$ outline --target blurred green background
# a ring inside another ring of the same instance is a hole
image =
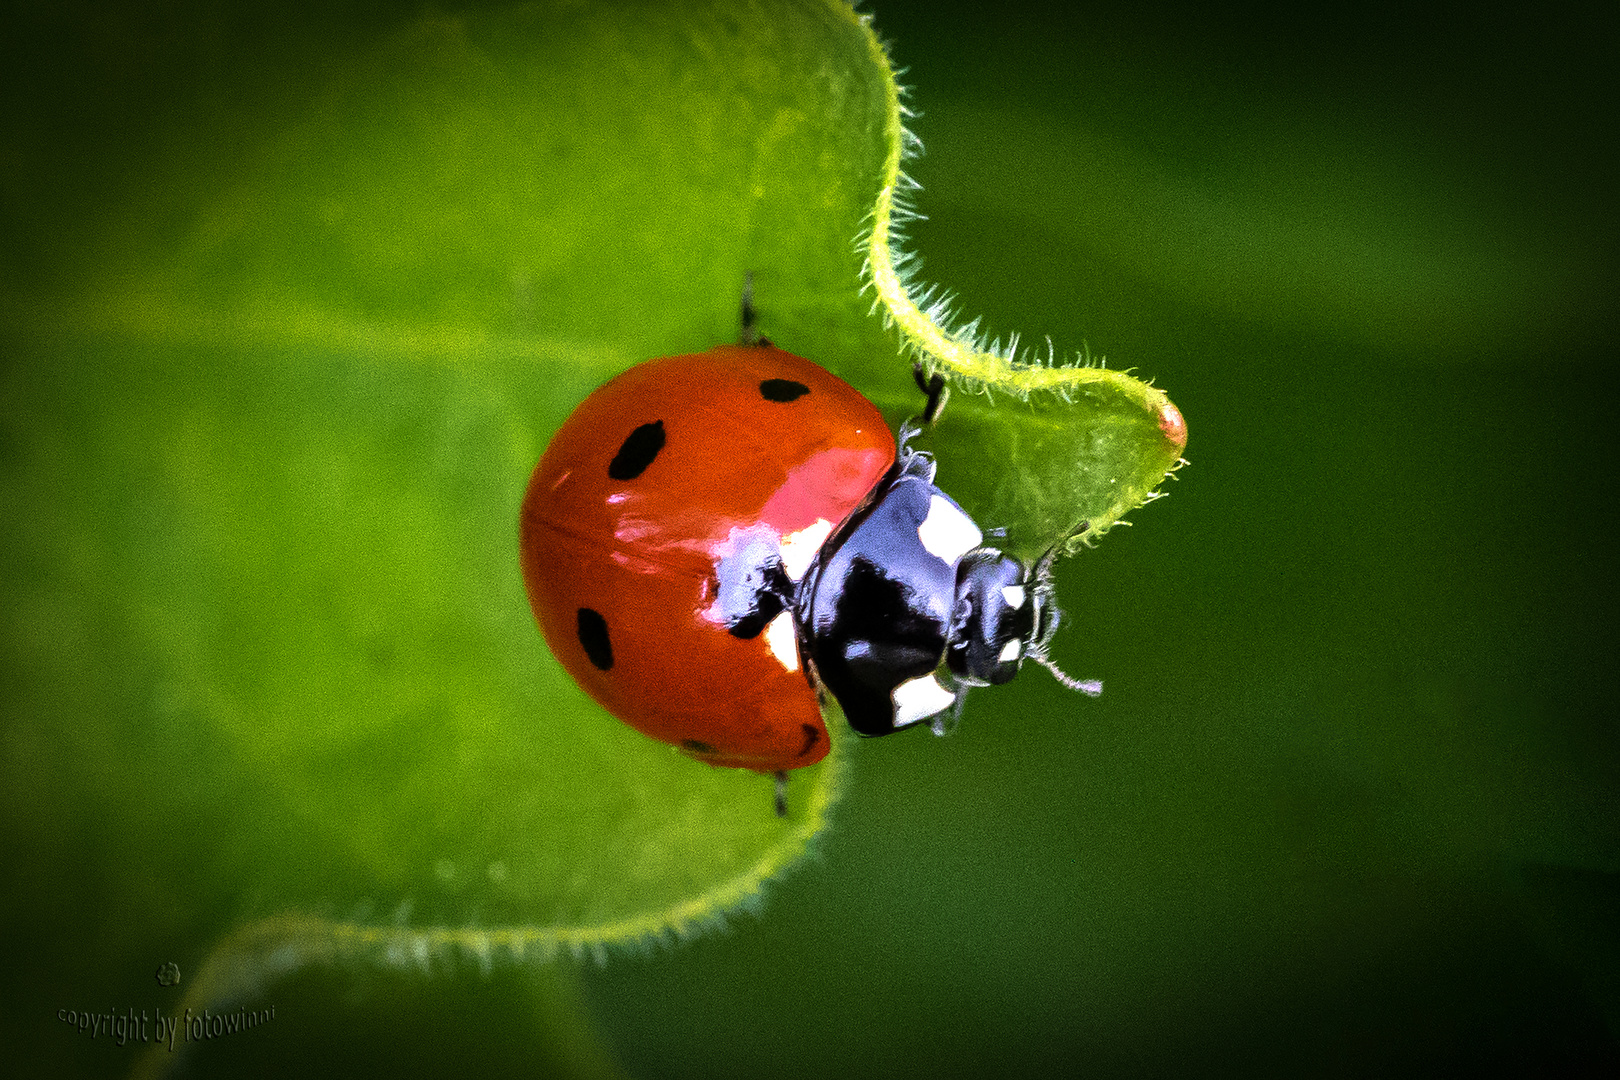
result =
[[[1072,674],[1105,680],[1105,696],[1078,704],[1039,671],[971,702],[958,732],[857,744],[845,796],[815,857],[720,935],[578,969],[583,996],[609,1050],[631,1076],[1282,1075],[1609,1075],[1620,1068],[1620,823],[1609,421],[1616,399],[1616,14],[1612,6],[1152,7],[998,10],[898,1],[870,7],[908,83],[926,153],[909,171],[924,185],[911,246],[990,330],[1098,353],[1164,386],[1189,419],[1189,465],[1163,501],[1062,567],[1061,598],[1072,622],[1055,655]],[[175,55],[294,66],[394,25],[396,8],[380,3],[219,19],[182,7],[61,20],[30,4],[8,6],[10,124],[7,179],[7,283],[37,289],[79,274],[67,253],[138,187],[148,139],[191,121],[160,90]],[[270,1026],[251,1056],[207,1064],[269,1075],[300,1068],[529,1076],[578,1066],[548,1053],[528,1016],[553,980],[510,969],[425,982],[368,972],[309,971],[276,994],[327,1003],[307,1027]],[[9,1010],[34,1010],[25,972],[52,961],[23,949]],[[199,86],[253,87],[204,63]],[[49,1017],[20,1029],[27,1040],[60,1039]],[[217,92],[208,109],[263,108]],[[131,1058],[83,1057],[87,1071]]]

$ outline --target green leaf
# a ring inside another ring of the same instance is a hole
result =
[[[741,17],[719,0],[709,5],[529,5],[494,14],[420,19],[328,66],[341,73],[317,91],[278,85],[238,118],[226,143],[204,125],[170,133],[148,195],[126,197],[93,269],[70,292],[7,297],[4,318],[6,569],[4,810],[18,868],[48,882],[88,875],[146,928],[135,940],[75,944],[96,980],[72,992],[107,996],[106,969],[145,981],[156,960],[179,962],[193,1003],[237,1000],[270,976],[312,960],[352,959],[431,971],[460,956],[481,965],[688,935],[756,902],[762,884],[796,861],[826,822],[850,735],[839,720],[828,760],[793,776],[786,822],[771,813],[771,778],[702,766],[606,717],[549,657],[528,612],[516,556],[516,516],[527,476],[551,432],[596,384],[635,362],[733,339],[741,281],[752,272],[767,334],[868,388],[898,418],[916,406],[908,369],[862,300],[859,236],[869,235],[867,268],[906,345],[975,387],[1015,391],[1020,403],[989,418],[959,403],[939,430],[940,448],[974,446],[993,468],[960,470],[989,517],[1051,547],[1087,520],[1097,533],[1149,494],[1179,454],[1162,394],[1113,371],[1024,365],[938,330],[893,275],[889,227],[904,139],[888,62],[864,22],[841,4],[772,2]],[[44,923],[55,892],[41,888],[31,899]]]
[[[528,610],[517,562],[517,513],[525,482],[552,429],[604,377],[641,359],[734,339],[743,276],[752,270],[768,328],[787,346],[837,362],[882,340],[861,309],[854,238],[877,190],[884,72],[869,65],[865,27],[842,6],[781,4],[743,20],[722,3],[615,10],[568,4],[414,22],[344,63],[331,85],[243,120],[241,156],[222,154],[195,131],[152,197],[114,223],[101,265],[72,295],[14,295],[5,301],[6,599],[4,807],[20,873],[50,882],[84,872],[146,930],[87,956],[72,1001],[146,983],[158,961],[178,962],[192,1002],[232,1000],[291,963],[346,957],[431,969],[462,955],[482,964],[690,934],[750,905],[825,824],[842,755],[794,775],[785,822],[773,814],[771,777],[704,767],[612,720],[573,685],[547,652]],[[43,924],[59,888],[33,894]],[[105,921],[92,903],[71,918]]]
[[[1129,511],[1160,496],[1154,489],[1179,464],[1186,428],[1176,407],[1155,388],[1105,369],[1075,368],[1074,373],[1116,377],[1082,384],[1066,391],[1067,398],[1050,391],[992,404],[981,397],[953,400],[947,418],[914,444],[936,452],[943,482],[977,521],[1008,531],[1003,546],[1027,560],[1036,560],[1053,546],[1066,553],[1103,535]],[[977,463],[993,448],[995,469]]]

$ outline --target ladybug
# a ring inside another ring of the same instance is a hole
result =
[[[1032,565],[984,544],[984,531],[936,484],[933,458],[906,445],[918,428],[909,422],[897,443],[875,405],[827,369],[759,340],[640,363],[594,391],[558,430],[532,474],[521,511],[521,565],[533,613],[551,649],[570,675],[609,712],[638,730],[707,763],[776,774],[778,814],[785,814],[786,772],[820,761],[830,748],[820,702],[831,694],[857,734],[879,737],[929,720],[938,734],[957,713],[968,687],[1007,683],[1027,658],[1042,662],[1059,615],[1051,600],[1050,554]],[[932,421],[944,384],[918,376],[930,399],[922,419]]]

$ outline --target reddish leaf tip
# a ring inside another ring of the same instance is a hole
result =
[[[1160,407],[1158,418],[1159,428],[1169,442],[1179,451],[1185,447],[1187,439],[1187,430],[1184,418],[1179,410],[1173,403],[1167,401]]]

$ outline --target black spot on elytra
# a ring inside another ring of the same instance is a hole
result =
[[[765,400],[781,403],[791,402],[811,392],[809,387],[799,382],[783,379],[767,379],[760,383],[760,391]]]
[[[690,753],[699,755],[710,756],[716,753],[716,748],[712,745],[695,739],[687,739],[682,741],[681,745],[683,749]]]
[[[614,659],[606,622],[600,613],[592,609],[581,607],[577,613],[577,636],[588,658],[597,669],[605,671],[612,669]]]
[[[805,737],[805,744],[797,756],[801,757],[807,755],[818,742],[820,737],[819,733],[815,727],[809,724],[802,724],[801,726]]]
[[[666,437],[662,420],[638,426],[625,440],[609,465],[608,472],[611,479],[623,481],[634,479],[642,474],[651,464],[665,445]]]

